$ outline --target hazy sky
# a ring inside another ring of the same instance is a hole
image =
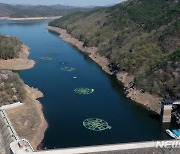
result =
[[[43,4],[47,5],[56,4],[68,5],[73,6],[100,6],[112,4],[114,4],[124,1],[122,0],[0,0],[1,3],[19,4],[32,4],[34,5],[39,4]]]

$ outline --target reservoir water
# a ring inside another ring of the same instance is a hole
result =
[[[17,37],[30,47],[30,58],[36,61],[35,67],[31,69],[18,72],[26,84],[37,88],[43,92],[44,97],[39,100],[42,104],[45,117],[49,125],[42,143],[46,148],[54,148],[69,147],[93,145],[130,142],[136,141],[157,140],[168,139],[168,137],[165,133],[165,129],[174,127],[173,124],[161,124],[156,116],[154,116],[152,112],[148,111],[143,107],[126,98],[123,92],[123,87],[112,77],[103,72],[99,66],[73,46],[61,40],[57,34],[50,32],[44,28],[48,23],[48,21],[10,21],[0,20],[0,33]],[[83,126],[83,121],[89,118],[97,118],[104,119],[113,128],[102,131],[93,131],[88,129]],[[95,90],[91,95],[80,95],[75,93],[73,90],[80,87],[86,87]],[[65,67],[72,67],[76,70],[68,72],[60,70]],[[49,57],[53,59],[44,62],[40,57]]]

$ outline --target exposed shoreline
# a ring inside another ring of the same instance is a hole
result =
[[[7,70],[23,70],[32,68],[35,64],[35,61],[28,59],[29,53],[29,47],[25,45],[22,45],[22,52],[19,53],[19,58],[10,59],[6,60],[0,60],[0,67],[1,71],[2,69]]]
[[[6,20],[10,20],[14,21],[19,20],[41,20],[54,19],[60,18],[62,16],[53,16],[51,17],[30,17],[22,18],[18,18],[4,17],[0,17],[0,19]]]
[[[30,87],[24,83],[24,89],[26,92],[26,96],[22,106],[11,110],[8,110],[7,113],[15,129],[20,137],[23,138],[28,139],[29,141],[32,145],[35,150],[37,147],[42,141],[44,137],[44,134],[48,126],[43,114],[42,107],[41,103],[37,100],[38,98],[43,97],[43,93],[39,91],[39,90],[32,87]],[[29,53],[29,47],[23,44],[22,47],[22,51],[19,55],[19,58],[12,59],[8,60],[0,60],[0,70],[23,70],[32,68],[35,64],[35,61],[28,59]]]
[[[48,126],[48,125],[44,117],[42,108],[43,108],[41,104],[37,99],[44,96],[43,95],[42,92],[35,88],[31,87],[27,86],[29,85],[24,84],[24,88],[26,92],[26,97],[24,103],[23,101],[23,106],[11,109],[12,110],[7,110],[7,113],[17,133],[20,138],[24,138],[28,140],[31,144],[34,149],[37,149],[38,146],[42,141],[44,137],[44,134]]]
[[[144,106],[150,110],[155,112],[159,114],[160,112],[160,105],[161,99],[159,96],[153,95],[147,92],[143,93],[139,90],[134,88],[133,90],[130,86],[130,83],[133,81],[134,77],[129,75],[127,72],[119,72],[121,73],[117,73],[116,77],[118,81],[120,81],[124,86],[125,92],[127,97],[136,102],[143,105]],[[78,48],[78,49],[86,54],[94,61],[107,73],[111,75],[112,75],[112,72],[110,72],[108,66],[109,62],[108,59],[103,56],[100,56],[97,52],[98,49],[95,47],[83,47],[84,42],[80,41],[69,34],[67,32],[65,29],[49,26],[46,26],[47,29],[54,32],[58,33],[63,40],[70,43]]]

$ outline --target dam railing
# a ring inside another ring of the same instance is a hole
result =
[[[11,143],[19,139],[19,138],[13,126],[12,125],[12,124],[5,111],[4,110],[0,110],[0,131],[2,136],[2,140],[4,147],[6,153],[9,154],[10,152],[10,146],[9,148],[10,143]]]

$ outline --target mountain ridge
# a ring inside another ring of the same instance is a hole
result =
[[[98,53],[109,59],[110,63],[120,68],[114,70],[115,74],[118,70],[128,72],[131,75],[135,76],[134,83],[135,87],[142,91],[146,91],[160,96],[166,98],[180,98],[180,69],[180,59],[179,55],[180,41],[180,2],[175,0],[129,0],[111,7],[102,8],[87,12],[84,13],[80,12],[68,15],[49,23],[50,26],[59,27],[65,29],[74,37],[84,42],[84,47],[96,46],[98,49]],[[172,53],[176,53],[177,59],[174,63]],[[172,57],[165,62],[161,57],[168,57],[168,56]],[[165,63],[167,65],[162,65],[161,63]],[[162,61],[158,65],[158,61]]]
[[[33,17],[43,17],[48,16],[46,17],[53,16],[58,16],[67,15],[67,14],[79,11],[86,11],[91,9],[81,7],[77,7],[61,5],[60,4],[56,5],[52,5],[48,6],[44,5],[12,5],[8,4],[0,3],[0,17],[12,17],[16,18]]]

